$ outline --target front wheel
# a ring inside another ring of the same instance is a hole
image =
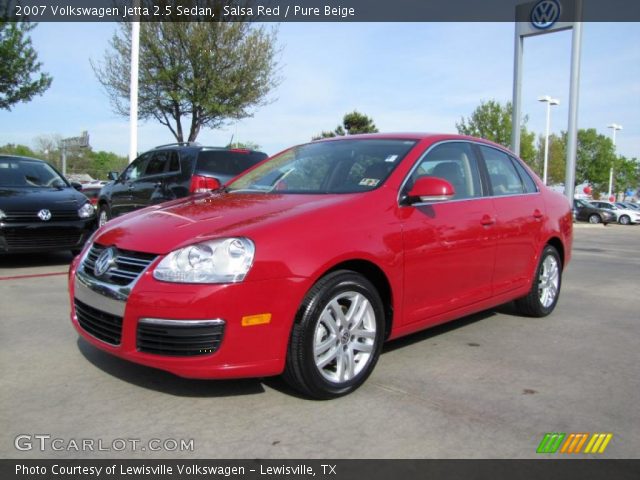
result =
[[[549,315],[554,309],[556,305],[560,294],[562,271],[562,264],[557,250],[552,245],[547,245],[544,249],[541,256],[539,264],[536,270],[531,289],[528,295],[516,301],[516,308],[523,315],[535,317],[543,317]]]
[[[630,217],[627,215],[622,215],[618,220],[620,224],[625,225],[629,225],[630,223]]]
[[[366,380],[373,370],[380,354],[385,331],[384,308],[376,288],[362,275],[345,269],[328,274],[316,283],[304,299],[298,312],[291,336],[284,378],[291,386],[311,398],[328,399],[347,394],[355,390]]]
[[[599,215],[597,214],[591,214],[588,219],[590,224],[596,224],[600,223],[601,219]]]

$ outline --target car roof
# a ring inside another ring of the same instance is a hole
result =
[[[463,140],[481,143],[501,149],[510,153],[515,156],[510,150],[503,146],[492,141],[477,137],[457,134],[423,132],[393,132],[389,133],[378,133],[358,134],[332,137],[315,140],[315,142],[336,141],[358,139],[376,139],[399,140],[416,140],[414,141],[431,140],[434,142],[448,140]]]
[[[22,160],[39,162],[44,163],[49,163],[45,161],[40,159],[18,155],[6,154],[0,153],[0,158],[5,158]]]
[[[202,151],[200,150],[213,151],[221,151],[249,153],[265,153],[260,151],[252,149],[246,148],[234,148],[215,146],[207,146],[199,144],[195,142],[177,142],[156,146],[146,152],[151,152],[157,150],[169,148],[175,148],[183,150]]]

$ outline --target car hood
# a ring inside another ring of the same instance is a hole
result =
[[[58,189],[50,188],[27,188],[21,187],[17,188],[5,187],[0,187],[0,209],[6,213],[16,211],[30,211],[43,209],[43,208],[59,210],[76,210],[87,201],[86,197],[75,190],[71,188]]]
[[[313,195],[287,194],[217,193],[193,196],[137,211],[111,221],[100,230],[94,240],[103,245],[116,245],[122,249],[161,254],[165,254],[180,247],[214,238],[229,236],[251,236],[259,230],[276,228],[276,224],[289,221],[302,215],[308,215],[327,208],[334,208],[339,204],[351,201],[359,194]]]

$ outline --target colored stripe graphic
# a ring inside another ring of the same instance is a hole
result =
[[[607,447],[613,436],[611,433],[595,433],[590,440],[584,452],[588,454],[599,453],[604,453]]]
[[[554,453],[557,451],[566,435],[565,433],[547,433],[544,437],[539,446],[536,453]]]
[[[554,432],[552,433],[546,433],[543,438],[536,451],[537,453],[550,454],[558,453],[569,454],[577,454],[581,453],[590,454],[603,454],[614,435],[611,433],[595,433],[591,435],[590,433],[564,433]],[[586,447],[583,452],[582,449],[586,442]]]
[[[568,436],[561,449],[559,453],[570,453],[568,454],[576,453],[580,453],[583,445],[586,441],[589,436],[589,433],[573,433]]]

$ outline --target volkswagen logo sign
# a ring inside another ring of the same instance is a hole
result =
[[[535,4],[531,12],[531,23],[533,27],[542,30],[548,29],[556,23],[560,17],[561,9],[560,3],[556,0],[541,0]]]
[[[52,216],[51,212],[47,209],[41,209],[37,214],[37,215],[42,221],[46,221],[50,220]]]
[[[97,278],[103,275],[109,270],[111,266],[115,264],[116,250],[113,248],[108,248],[100,254],[96,260],[94,267],[94,273]]]

